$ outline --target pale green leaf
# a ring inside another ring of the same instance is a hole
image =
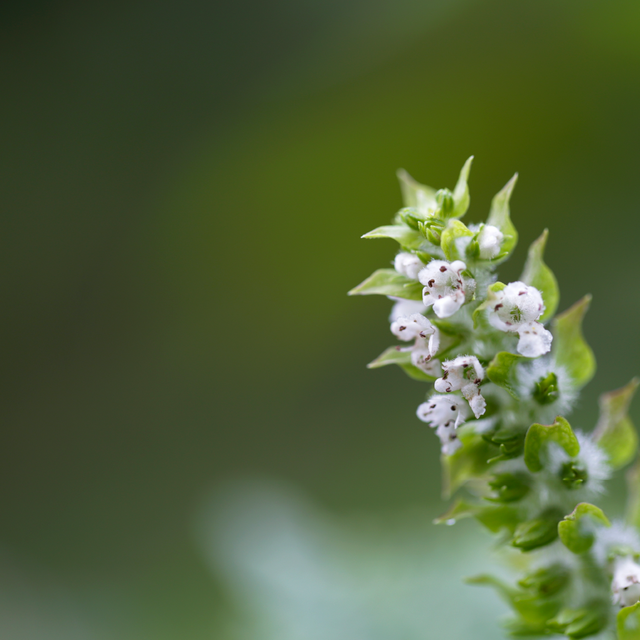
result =
[[[405,207],[413,207],[424,213],[428,209],[435,210],[437,206],[435,198],[436,190],[428,186],[419,183],[415,180],[403,169],[398,169],[397,176],[400,183],[403,200]]]
[[[573,553],[580,554],[587,552],[592,546],[595,540],[594,525],[606,526],[607,527],[611,526],[609,521],[601,509],[589,503],[579,503],[572,513],[566,516],[558,525],[558,533],[563,544]]]
[[[453,192],[454,207],[452,217],[459,218],[463,216],[468,210],[470,202],[470,198],[468,184],[468,177],[473,159],[472,155],[466,161],[460,173],[459,178]]]
[[[555,361],[565,369],[575,386],[582,387],[590,381],[595,372],[595,358],[593,352],[584,339],[582,331],[582,321],[591,301],[591,296],[587,295],[567,310],[555,318],[553,324],[553,354]]]
[[[517,180],[518,174],[515,174],[513,177],[493,199],[489,215],[487,219],[487,224],[497,227],[503,234],[504,238],[499,255],[492,262],[500,262],[505,260],[513,252],[518,240],[518,233],[510,218],[510,210],[509,203],[512,192]]]
[[[540,291],[545,305],[545,310],[539,321],[544,323],[555,314],[559,301],[559,289],[556,278],[551,270],[543,260],[543,256],[548,234],[546,228],[542,235],[530,246],[526,263],[522,274],[520,280],[526,284],[534,287]]]
[[[486,369],[486,375],[490,381],[504,388],[516,399],[520,399],[520,396],[517,384],[517,367],[519,363],[528,359],[522,356],[508,352],[500,352],[495,356]]]
[[[627,504],[625,518],[626,523],[636,528],[640,529],[640,459],[638,459],[634,465],[630,468],[626,474],[627,490]]]
[[[563,418],[558,416],[552,425],[533,424],[528,431],[525,439],[524,460],[526,465],[530,471],[535,472],[541,471],[543,467],[542,455],[547,446],[553,442],[561,446],[569,456],[574,457],[580,452],[580,445],[568,422]]]
[[[379,269],[368,278],[348,293],[348,295],[366,295],[377,294],[398,297],[405,299],[416,300],[422,300],[422,291],[423,287],[420,283],[410,279],[400,274],[393,269]]]
[[[490,506],[473,504],[459,498],[443,515],[434,520],[434,524],[443,524],[452,525],[459,520],[471,517],[475,518],[492,533],[497,533],[503,530],[513,531],[517,525],[518,519],[518,512],[514,509],[505,505],[495,506]]]
[[[623,608],[618,612],[616,622],[617,640],[640,640],[640,602],[631,606]]]
[[[479,505],[470,503],[462,499],[457,499],[449,509],[443,514],[435,519],[433,520],[434,524],[440,524],[453,525],[459,520],[476,516],[482,507]]]
[[[441,235],[441,246],[444,252],[446,259],[450,262],[457,260],[465,260],[465,249],[469,241],[468,239],[472,238],[474,234],[460,220],[450,220],[448,225]]]
[[[377,228],[363,235],[362,238],[368,239],[381,238],[390,238],[395,240],[403,247],[407,249],[419,249],[424,242],[423,236],[417,231],[404,224],[388,225]]]
[[[638,436],[634,427],[627,415],[630,403],[640,383],[640,379],[634,378],[624,387],[615,391],[609,392],[601,395],[599,400],[600,416],[593,435],[600,446],[607,454],[610,463],[613,468],[621,468],[630,462],[636,454],[638,443]]]
[[[415,380],[422,381],[431,382],[435,381],[437,377],[428,374],[411,363],[411,353],[407,351],[401,351],[399,347],[389,347],[376,359],[367,365],[368,368],[378,368],[392,364],[400,366],[408,376]]]

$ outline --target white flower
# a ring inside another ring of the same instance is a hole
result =
[[[614,574],[611,587],[613,595],[613,603],[622,607],[630,606],[640,601],[640,567],[631,556],[619,556],[615,559],[614,566]]]
[[[462,447],[462,444],[453,426],[447,426],[442,425],[436,428],[436,434],[439,438],[441,442],[441,450],[444,455],[453,455],[458,449]]]
[[[475,289],[475,283],[473,279],[464,277],[462,273],[466,268],[465,262],[455,260],[452,264],[441,260],[433,260],[421,270],[418,276],[419,281],[424,285],[423,294],[423,301],[426,307],[433,305],[435,314],[442,319],[454,314],[467,301],[467,296],[471,297]]]
[[[440,438],[442,454],[451,455],[462,446],[455,429],[463,424],[465,419],[470,414],[467,405],[461,398],[441,395],[434,395],[429,400],[418,407],[417,414],[420,419],[436,429],[436,435]]]
[[[426,317],[418,313],[415,313],[408,317],[404,316],[398,317],[391,325],[391,330],[393,334],[397,336],[400,340],[407,341],[413,340],[417,338],[427,338],[435,332],[435,328]]]
[[[459,390],[468,402],[476,418],[480,417],[486,411],[486,402],[480,392],[479,386],[485,375],[484,369],[475,356],[460,356],[452,360],[444,362],[442,367],[445,374],[434,383],[435,390],[442,393],[449,393]]]
[[[414,254],[407,252],[401,252],[396,255],[394,262],[394,267],[397,272],[411,279],[416,280],[418,279],[418,274],[424,267],[424,263]]]
[[[433,395],[425,402],[420,405],[417,410],[417,415],[419,419],[427,423],[432,427],[452,427],[456,429],[463,424],[465,420],[469,415],[468,407],[462,398],[455,396]]]
[[[434,331],[428,340],[421,338],[417,339],[411,351],[411,360],[413,365],[421,369],[426,373],[437,376],[440,372],[440,364],[438,360],[432,361],[432,359],[437,353],[440,343],[440,334],[437,328],[434,327]]]
[[[503,290],[494,293],[489,308],[488,318],[490,323],[498,329],[507,332],[517,332],[520,337],[517,349],[520,354],[529,357],[536,357],[549,352],[553,336],[537,321],[544,311],[545,307],[540,292],[535,288],[520,282],[509,283]]]
[[[424,315],[427,309],[421,301],[411,300],[388,296],[390,299],[395,301],[390,314],[389,321],[392,322],[401,316],[409,316],[415,313],[419,313]]]
[[[423,349],[418,349],[414,348],[411,353],[412,364],[423,371],[425,373],[433,377],[438,377],[441,372],[441,363],[438,359],[434,359],[435,351],[431,352],[429,348]]]
[[[479,234],[477,240],[479,247],[479,257],[484,260],[489,260],[495,257],[499,254],[504,237],[503,233],[495,226],[485,224]]]

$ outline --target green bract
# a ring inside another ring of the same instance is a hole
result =
[[[558,525],[558,532],[561,540],[566,547],[575,554],[582,554],[589,550],[592,546],[595,540],[594,524],[599,524],[609,527],[610,523],[600,508],[586,502],[577,505],[573,512],[564,518]]]
[[[348,295],[362,295],[379,294],[414,300],[421,300],[422,296],[421,292],[422,288],[419,284],[398,273],[392,269],[379,269],[359,285],[350,291]]]
[[[499,282],[494,272],[497,266],[513,254],[519,236],[511,220],[510,201],[517,175],[492,199],[486,222],[461,222],[469,207],[469,157],[453,190],[435,189],[414,181],[405,171],[398,171],[404,205],[388,225],[379,227],[363,237],[393,239],[401,246],[391,268],[377,270],[349,294],[379,294],[395,298],[390,329],[404,344],[390,347],[368,365],[372,369],[395,363],[426,388],[416,416],[432,428],[442,447],[442,497],[456,500],[435,523],[450,525],[463,518],[473,518],[498,537],[499,545],[509,548],[520,576],[511,583],[485,574],[468,582],[494,587],[515,613],[505,626],[511,637],[562,635],[573,639],[590,637],[640,640],[640,542],[636,529],[640,527],[640,461],[626,474],[630,494],[625,523],[611,523],[596,503],[611,472],[628,464],[636,455],[639,440],[627,411],[640,380],[600,397],[600,416],[592,433],[574,432],[566,418],[576,402],[578,392],[595,374],[595,358],[582,333],[582,322],[592,297],[586,296],[556,317],[560,296],[557,280],[544,259],[547,231],[530,245],[519,281]]]

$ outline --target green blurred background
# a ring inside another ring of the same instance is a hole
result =
[[[427,185],[452,187],[465,157],[473,153],[471,221],[484,220],[492,196],[517,170],[521,175],[511,206],[522,242],[502,278],[518,277],[527,245],[547,226],[551,231],[547,260],[560,280],[563,309],[587,291],[595,295],[585,330],[600,364],[571,423],[592,429],[599,393],[621,385],[640,370],[638,151],[640,140],[640,4],[635,0],[441,0],[261,2],[6,0],[0,8],[0,186],[2,285],[0,610],[2,638],[234,639],[233,622],[246,615],[229,569],[212,569],[197,522],[232,481],[252,476],[258,485],[277,480],[343,522],[364,511],[382,523],[417,508],[427,521],[440,510],[438,442],[413,416],[424,390],[397,370],[367,371],[363,366],[393,342],[386,320],[388,300],[348,299],[345,292],[394,256],[392,241],[359,241],[360,234],[388,221],[401,204],[394,171],[401,166]],[[441,557],[456,557],[452,540],[476,542],[476,528],[455,539],[426,525],[421,540]],[[623,500],[619,481],[609,503],[614,513]],[[425,621],[435,614],[422,602]]]

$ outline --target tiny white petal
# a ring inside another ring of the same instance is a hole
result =
[[[418,418],[427,423],[432,427],[437,427],[441,426],[458,428],[462,424],[469,415],[469,410],[467,404],[462,398],[455,396],[433,395],[429,399],[418,407],[417,414]]]
[[[413,280],[417,280],[419,272],[424,268],[424,264],[419,257],[408,252],[401,252],[396,255],[394,262],[394,267],[397,272]]]
[[[517,350],[522,356],[534,358],[545,354],[550,351],[553,338],[552,334],[547,330],[539,322],[530,322],[519,326],[518,333],[520,338],[517,346]]]
[[[411,300],[393,297],[388,298],[395,301],[389,317],[389,321],[392,322],[401,316],[409,316],[415,313],[419,313],[424,315],[426,311],[426,307],[421,301]]]
[[[412,340],[417,338],[421,338],[425,339],[434,333],[435,329],[429,320],[425,316],[416,313],[408,317],[404,316],[398,317],[391,325],[391,331],[400,339],[404,341]]]
[[[479,247],[479,257],[484,260],[489,260],[495,257],[499,254],[504,237],[503,233],[496,227],[492,225],[484,225],[477,239]]]
[[[619,556],[615,559],[614,566],[614,575],[611,586],[613,597],[613,602],[621,607],[625,607],[633,605],[640,601],[640,567],[634,560],[632,556]]]

